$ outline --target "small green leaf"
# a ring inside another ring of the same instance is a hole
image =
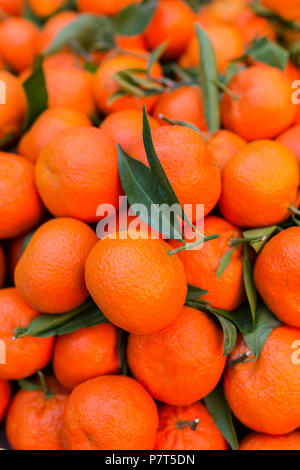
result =
[[[257,298],[258,298],[256,289],[253,278],[253,268],[252,263],[249,256],[248,246],[244,244],[243,270],[243,276],[245,288],[250,307],[252,316],[253,323],[254,325],[256,314],[257,302]]]
[[[119,89],[121,90],[118,90],[112,94],[110,96],[107,101],[107,105],[110,106],[119,99],[124,97],[128,95],[127,94],[124,90]]]
[[[160,114],[158,115],[159,119],[162,119],[167,122],[171,125],[178,125],[189,128],[195,131],[196,132],[205,140],[205,137],[197,127],[192,123],[185,121],[170,119],[164,115],[162,114]]]
[[[273,330],[281,325],[281,323],[272,313],[266,306],[262,301],[258,306],[256,316],[255,325],[252,331],[244,334],[244,338],[248,346],[255,356],[257,358],[258,358],[264,345],[268,338],[270,334]]]
[[[242,233],[246,239],[258,239],[262,238],[262,241],[256,242],[250,242],[250,244],[254,250],[258,253],[259,253],[265,244],[277,230],[277,226],[269,226],[271,227],[267,227],[249,230],[248,230]]]
[[[28,379],[21,379],[17,381],[19,386],[22,390],[30,392],[31,391],[37,391],[42,390],[42,386],[36,382]]]
[[[53,41],[48,47],[46,53],[48,55],[52,54],[68,46],[72,43],[77,43],[85,52],[90,52],[96,49],[99,50],[109,50],[115,48],[115,43],[113,26],[111,18],[103,17],[99,15],[85,14],[80,14],[75,20],[68,25],[61,31],[58,34]]]
[[[217,131],[220,129],[221,121],[220,112],[219,93],[218,86],[215,84],[218,83],[218,72],[216,59],[214,49],[210,39],[204,30],[198,25],[196,25],[196,30],[199,47],[200,61],[200,76],[202,93],[204,104],[206,121],[210,132],[212,133]]]
[[[231,354],[236,344],[237,338],[237,330],[234,324],[229,320],[220,315],[216,315],[222,327],[223,332],[224,336],[223,347],[223,356],[226,357]]]
[[[79,307],[69,312],[62,314],[56,314],[54,315],[50,314],[42,315],[34,319],[27,328],[17,328],[15,331],[15,337],[17,338],[26,336],[43,337],[49,337],[57,335],[62,335],[74,332],[82,328],[93,326],[103,323],[107,323],[108,321],[93,301],[89,300]]]
[[[263,37],[253,41],[251,48],[246,51],[246,56],[252,58],[256,61],[265,63],[271,66],[276,67],[284,71],[286,67],[289,57],[289,52],[274,41],[270,41],[267,37]]]
[[[44,59],[41,54],[35,61],[32,73],[28,79],[24,82],[23,86],[25,90],[26,95],[28,104],[28,109],[25,128],[28,129],[33,123],[40,114],[47,109],[48,103],[48,95],[43,67],[43,63]]]
[[[144,31],[150,22],[156,10],[157,6],[157,0],[144,0],[140,3],[134,3],[123,9],[114,19],[114,26],[117,33],[122,35],[129,36],[140,34]]]
[[[168,45],[169,41],[165,41],[165,42],[161,44],[155,49],[152,52],[149,59],[147,69],[147,71],[149,74],[154,64],[159,61],[161,57],[166,49]]]
[[[220,278],[230,263],[234,252],[234,248],[232,248],[232,249],[228,251],[223,255],[221,259],[218,267],[216,272],[218,280],[220,280]]]
[[[188,284],[187,301],[191,300],[195,300],[199,298],[197,297],[201,297],[207,295],[209,292],[206,290]]]
[[[204,399],[205,404],[209,412],[213,418],[215,423],[230,446],[234,450],[238,450],[239,446],[237,437],[232,418],[232,414],[224,393],[223,388],[222,382],[220,381],[216,388],[207,396]]]
[[[174,238],[178,240],[182,240],[182,229],[176,217],[170,218],[170,209],[167,205],[157,181],[149,168],[139,161],[131,157],[118,145],[119,167],[120,177],[122,186],[131,206],[137,204],[142,205],[147,209],[147,213],[141,212],[138,214],[140,219],[168,238]]]

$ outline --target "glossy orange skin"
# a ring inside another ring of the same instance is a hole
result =
[[[225,371],[224,380],[224,388],[229,405],[235,415],[241,422],[254,431],[275,435],[285,434],[294,431],[299,427],[300,417],[299,397],[300,389],[300,367],[293,359],[293,344],[300,339],[300,330],[295,328],[283,325],[272,331],[263,348],[260,357],[254,362],[249,361],[236,365]],[[234,360],[246,353],[249,349],[240,336],[240,338],[229,360]]]
[[[297,125],[292,127],[279,136],[276,140],[290,149],[296,156],[300,164],[300,124]]]
[[[156,405],[152,398],[140,384],[133,379],[123,376],[107,376],[95,378],[81,384],[74,389],[68,401],[63,418],[62,436],[65,450],[153,450],[158,424],[158,414]]]
[[[6,272],[6,260],[5,256],[4,251],[1,245],[0,246],[0,288],[3,286],[5,278]]]
[[[15,288],[0,289],[0,306],[1,310],[0,327],[0,340],[5,342],[6,348],[6,364],[0,364],[0,379],[9,380],[21,379],[27,377],[44,368],[49,362],[51,358],[54,342],[54,338],[38,338],[29,336],[13,339],[15,328],[27,328],[32,321],[41,314],[38,311],[33,309],[26,304],[19,295]]]
[[[0,9],[9,14],[12,15],[16,16],[21,15],[24,5],[24,0],[0,0]]]
[[[266,140],[253,142],[226,163],[222,173],[222,192],[219,205],[222,215],[230,222],[240,227],[247,228],[255,228],[277,224],[288,218],[290,214],[288,209],[291,204],[298,206],[299,166],[296,156],[286,147],[276,142]]]
[[[91,228],[79,220],[69,218],[51,219],[42,225],[33,235],[16,267],[15,274],[15,284],[19,293],[26,302],[33,307],[45,313],[61,313],[69,311],[79,306],[87,299],[88,295],[84,281],[84,267],[87,256],[97,241],[96,235]]]
[[[124,151],[130,154],[131,150],[140,139],[143,131],[143,115],[142,111],[134,110],[124,110],[122,111],[118,111],[110,114],[101,122],[100,128],[105,134],[113,140],[115,144],[120,144]],[[152,131],[159,127],[159,123],[149,115],[149,123]]]
[[[155,447],[155,450],[228,450],[227,444],[221,433],[214,422],[213,419],[205,407],[200,401],[189,406],[184,407],[180,406],[162,405],[159,409],[159,424]],[[182,430],[177,427],[178,423],[185,421],[193,422],[196,418],[200,420],[195,431],[190,428],[190,426],[185,426]]]
[[[45,111],[38,117],[32,126],[22,137],[18,145],[18,153],[34,163],[36,162],[43,148],[49,144],[53,137],[54,137],[64,130],[75,127],[82,126],[90,127],[92,124],[90,120],[85,114],[70,107],[63,107],[59,108],[52,108]]]
[[[243,280],[243,258],[241,245],[235,249],[229,265],[218,281],[217,274],[217,269],[224,254],[232,249],[228,242],[232,239],[242,238],[242,232],[236,227],[232,225],[224,219],[214,216],[209,216],[204,219],[204,232],[205,236],[218,234],[219,238],[204,243],[203,247],[199,250],[191,250],[182,252],[179,255],[183,262],[187,278],[189,284],[209,291],[209,293],[202,298],[214,307],[231,311],[240,307],[245,298],[245,294]],[[181,244],[177,242],[169,242],[175,247]]]
[[[262,37],[266,37],[270,40],[275,41],[276,37],[275,30],[267,19],[259,16],[254,13],[250,8],[244,8],[237,16],[234,22],[235,26],[237,26],[243,37],[246,44],[250,44],[254,40]]]
[[[215,53],[219,72],[223,74],[230,62],[234,59],[242,56],[244,51],[244,41],[239,30],[235,26],[224,23],[217,23],[213,24],[201,25],[211,40]],[[189,43],[186,51],[179,60],[179,64],[183,67],[197,67],[199,63],[199,51],[197,38],[195,34]]]
[[[253,433],[249,434],[240,444],[240,450],[246,450],[244,451],[255,450],[300,450],[300,431],[295,431],[288,434],[276,436],[269,435],[265,434]]]
[[[300,6],[298,0],[288,0],[284,3],[280,0],[262,0],[262,5],[266,7],[271,9],[274,12],[286,19],[291,20],[300,21]]]
[[[221,173],[207,147],[205,142],[197,132],[189,128],[181,126],[163,126],[155,130],[152,134],[155,150],[181,204],[192,204],[194,209],[196,204],[204,204],[204,215],[207,215],[214,207],[219,199],[221,191]],[[132,149],[131,156],[139,160],[148,165],[143,143],[141,141]],[[193,220],[196,220],[196,211],[193,210]]]
[[[254,277],[256,286],[260,294],[270,309],[282,322],[295,327],[300,328],[300,268],[299,264],[300,250],[300,227],[291,227],[274,236],[264,247],[257,259],[254,271]]]
[[[296,117],[296,107],[292,101],[292,95],[293,91],[288,81],[280,70],[263,64],[258,64],[250,67],[238,73],[230,82],[228,87],[235,96],[231,96],[224,92],[221,103],[221,112],[223,123],[225,128],[234,132],[246,140],[251,141],[262,139],[271,139],[277,136],[293,124]]]
[[[77,14],[72,11],[62,11],[49,19],[45,24],[40,34],[38,46],[39,51],[45,51],[47,48],[62,30],[77,18]],[[40,4],[39,0],[36,1]]]
[[[62,422],[62,417],[68,397],[68,392],[52,377],[46,378],[47,388],[55,395],[47,398],[43,390],[29,391],[19,390],[12,400],[7,414],[6,425],[6,432],[9,443],[14,450],[63,450],[60,434]]]
[[[9,17],[0,23],[0,55],[4,62],[16,72],[21,72],[32,65],[37,53],[37,43],[39,35],[39,32],[37,28],[33,23],[26,19],[21,17]]]
[[[1,70],[0,73],[0,80],[5,83],[6,91],[6,104],[0,104],[0,149],[4,148],[13,143],[20,134],[23,127],[27,110],[27,104],[25,92],[19,79],[7,71]]]
[[[236,134],[232,132],[225,129],[221,129],[215,133],[210,136],[207,140],[208,147],[214,158],[217,165],[222,169],[229,160],[246,147],[247,142]]]
[[[8,153],[0,152],[0,217],[1,221],[0,232],[0,238],[12,238],[23,234],[35,227],[41,218],[43,212],[43,208],[34,181],[34,167],[32,163],[20,156]]]
[[[83,328],[73,333],[58,337],[55,345],[53,361],[54,372],[60,383],[69,390],[73,390],[74,387],[85,381],[101,375],[112,374],[119,372],[118,349],[118,332],[117,328],[110,324],[101,324],[93,327]]]
[[[189,405],[203,398],[213,390],[220,379],[225,366],[226,359],[222,356],[223,344],[223,334],[219,328],[208,316],[201,312],[185,306],[180,314],[170,325],[154,334],[140,335],[130,335],[128,344],[127,355],[130,369],[135,377],[149,392],[157,400],[169,404],[179,406]]]
[[[164,52],[163,57],[166,59],[175,59],[181,55],[185,50],[191,37],[192,37],[194,30],[195,15],[189,6],[183,0],[164,0],[159,2],[155,13],[145,32],[145,39],[151,51],[156,48],[161,44],[168,40],[168,44]]]
[[[50,66],[45,68],[45,75],[48,94],[48,104],[49,108],[65,106],[70,106],[90,116],[94,114],[95,110],[92,88],[93,76],[88,71],[75,68],[64,68],[66,67],[57,68],[54,66]]]
[[[91,252],[86,263],[85,278],[87,287],[89,292],[100,309],[111,322],[124,330],[138,334],[150,334],[163,328],[174,320],[180,313],[185,301],[187,290],[186,276],[181,261],[177,255],[172,256],[168,254],[170,247],[166,242],[160,240],[144,239],[140,238],[136,240],[131,237],[129,231],[127,238],[123,240],[106,238],[99,241]]]
[[[100,65],[93,79],[93,89],[94,97],[97,107],[102,113],[107,114],[116,111],[135,109],[142,111],[144,104],[149,112],[152,109],[157,100],[157,96],[151,96],[144,98],[129,96],[122,97],[116,100],[111,104],[108,103],[110,96],[120,89],[113,76],[123,70],[134,68],[145,69],[147,66],[147,59],[146,59],[124,54],[106,58]],[[162,71],[159,64],[155,63],[151,69],[151,73],[154,77],[158,78],[162,76]],[[141,53],[143,57],[145,54]]]
[[[0,422],[2,421],[5,415],[11,396],[11,389],[10,384],[8,381],[0,379]]]
[[[198,87],[184,86],[169,92],[163,93],[160,97],[154,108],[153,113],[154,118],[158,120],[161,125],[167,125],[166,121],[165,121],[158,116],[161,114],[172,120],[179,120],[188,122],[193,124],[204,132],[208,131],[204,113],[204,107],[201,92]]]
[[[127,331],[139,334],[148,334],[158,331],[174,320],[180,313],[185,301],[187,290],[186,275],[181,261],[177,255],[169,256],[170,247],[165,241],[140,238],[136,240],[130,237],[130,231],[124,240],[106,238],[99,241],[89,255],[86,264],[85,278],[88,291],[105,316],[115,325]]]
[[[87,222],[94,222],[98,220],[97,211],[98,206],[102,204],[112,204],[117,210],[119,197],[122,193],[118,171],[117,149],[111,140],[100,130],[93,127],[75,127],[64,131],[55,137],[42,151],[37,162],[35,174],[37,187],[44,203],[51,213],[56,216],[67,216],[74,217]]]
[[[63,7],[67,0],[48,0],[44,1],[38,0],[28,0],[29,5],[31,9],[36,16],[44,18],[49,16],[55,13],[61,7]]]
[[[124,8],[132,4],[141,2],[141,0],[108,0],[110,1],[104,0],[77,0],[77,6],[79,11],[83,12],[94,13],[102,15],[114,15]]]

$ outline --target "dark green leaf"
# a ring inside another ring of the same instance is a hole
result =
[[[223,389],[222,382],[220,381],[216,388],[207,396],[204,399],[205,404],[214,420],[215,423],[230,446],[234,450],[238,450],[239,447],[236,432],[233,423],[232,418],[232,414],[226,399]]]
[[[176,217],[170,218],[170,209],[162,195],[161,190],[157,182],[150,169],[141,162],[132,158],[118,145],[119,169],[122,186],[131,206],[134,211],[134,205],[143,205],[147,212],[142,211],[138,214],[140,219],[168,238],[174,238],[182,241],[182,229]]]
[[[151,130],[147,114],[145,107],[144,106],[143,113],[143,139],[145,150],[150,167],[154,177],[166,196],[168,204],[178,206],[179,212],[177,214],[183,218],[183,212],[178,198],[164,170],[156,153],[153,142]]]
[[[210,39],[204,30],[198,25],[196,27],[197,37],[199,46],[200,62],[200,77],[202,93],[205,110],[205,115],[208,127],[211,133],[218,131],[220,128],[221,122],[220,113],[219,92],[217,84],[218,82],[218,72],[216,59],[214,49]]]
[[[258,242],[250,242],[250,244],[254,250],[255,250],[258,254],[265,244],[270,238],[277,230],[277,226],[269,226],[271,227],[267,227],[249,230],[243,232],[244,237],[247,239],[263,238],[263,240]]]
[[[199,297],[207,295],[209,292],[206,290],[188,284],[188,287],[187,300],[195,300]]]
[[[35,391],[42,390],[42,386],[36,382],[28,379],[20,379],[22,380],[18,380],[18,384],[21,389],[25,391]]]
[[[232,249],[228,251],[223,255],[221,259],[218,267],[216,272],[218,280],[220,280],[220,278],[230,263],[234,252],[234,248],[232,248]]]
[[[243,276],[245,288],[250,307],[252,316],[253,323],[254,325],[255,320],[257,304],[257,298],[258,298],[256,289],[253,278],[253,269],[252,262],[249,256],[248,246],[246,245],[244,246],[243,269]]]
[[[29,78],[25,81],[23,85],[25,90],[26,95],[28,104],[28,109],[25,128],[28,129],[33,123],[40,114],[47,109],[48,103],[48,95],[43,67],[43,62],[44,58],[41,54],[36,60],[33,69],[32,73]]]
[[[256,61],[262,62],[274,67],[276,67],[284,71],[286,67],[289,57],[289,52],[285,49],[275,42],[271,41],[266,37],[264,37],[253,41],[252,46],[246,53],[247,57],[251,57]]]
[[[120,12],[114,19],[114,23],[115,29],[117,33],[122,35],[129,36],[140,34],[144,31],[150,22],[156,10],[157,6],[157,0],[143,0],[142,3],[132,4],[120,11]]]
[[[254,328],[251,332],[244,334],[244,338],[247,344],[250,349],[254,354],[256,358],[260,355],[262,349],[271,332],[276,328],[282,324],[270,311],[262,302],[258,305],[256,316],[255,324]]]
[[[38,28],[42,27],[45,21],[43,18],[40,18],[34,14],[27,1],[26,3],[25,1],[25,6],[24,4],[22,15],[23,13],[23,17],[35,24]]]
[[[47,55],[57,52],[73,43],[77,43],[85,52],[90,52],[96,49],[99,50],[109,50],[115,47],[114,32],[111,18],[103,17],[99,15],[85,14],[80,14],[73,22],[68,25],[60,32],[49,46],[46,52]]]
[[[28,328],[17,328],[15,331],[16,338],[25,336],[44,337],[50,337],[56,335],[62,335],[74,332],[82,328],[93,326],[103,323],[109,322],[95,304],[91,301],[88,301],[76,309],[66,313],[53,315],[49,314],[40,316],[32,321]]]

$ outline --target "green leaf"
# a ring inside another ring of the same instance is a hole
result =
[[[122,375],[129,376],[129,368],[127,360],[127,355],[126,353],[129,334],[125,331],[120,329],[119,331],[118,346],[118,354],[119,364],[120,370]]]
[[[162,114],[160,114],[158,115],[159,119],[162,119],[167,122],[171,125],[178,125],[189,128],[195,131],[196,132],[205,140],[205,137],[201,132],[198,127],[197,127],[192,123],[185,121],[170,119],[164,115]]]
[[[232,352],[236,344],[237,338],[237,330],[234,324],[229,320],[220,315],[215,314],[221,324],[224,336],[223,347],[223,356],[226,357]]]
[[[221,121],[220,112],[219,93],[218,86],[215,84],[218,83],[218,72],[216,59],[214,49],[210,39],[204,30],[198,25],[196,25],[196,30],[199,47],[200,61],[200,76],[202,93],[204,104],[206,121],[210,132],[212,133],[217,131],[220,129]]]
[[[248,346],[255,356],[257,358],[258,358],[264,345],[268,338],[270,334],[273,330],[281,325],[281,323],[272,313],[262,301],[258,306],[256,316],[255,325],[252,331],[244,334],[244,338]]]
[[[21,379],[17,381],[20,388],[25,391],[37,391],[42,390],[42,386],[39,384],[31,380],[27,379]]]
[[[44,59],[41,54],[35,61],[32,73],[28,79],[24,82],[23,86],[26,94],[28,105],[28,110],[26,120],[25,129],[29,128],[40,114],[47,109],[48,103],[48,95],[43,67],[43,63]]]
[[[161,189],[150,169],[141,162],[131,157],[118,145],[119,169],[122,186],[131,206],[136,204],[143,205],[147,210],[147,214],[142,211],[138,215],[141,220],[152,227],[157,231],[168,238],[174,238],[178,240],[182,240],[182,229],[176,217],[170,218],[170,211],[163,196]]]
[[[153,142],[151,130],[147,114],[146,108],[144,106],[143,113],[143,139],[145,150],[150,167],[153,174],[162,190],[166,194],[168,203],[171,205],[175,204],[181,208],[180,202],[166,174],[156,153]],[[179,216],[183,216],[183,209],[181,209]]]
[[[244,246],[243,269],[243,276],[245,288],[250,307],[252,316],[253,323],[254,325],[256,314],[257,302],[257,298],[258,298],[256,289],[253,278],[253,266],[249,256],[248,246],[246,245]]]
[[[249,239],[261,238],[264,240],[257,242],[250,242],[250,244],[254,250],[258,253],[259,253],[265,244],[278,229],[278,227],[276,226],[269,226],[271,227],[267,227],[249,230],[243,232],[244,238]]]
[[[229,265],[231,261],[234,251],[235,248],[232,248],[232,249],[228,251],[223,255],[221,259],[216,273],[217,275],[217,279],[220,280],[220,278],[226,269]]]
[[[204,399],[205,404],[209,412],[213,418],[215,423],[230,446],[234,450],[238,450],[239,446],[237,437],[232,418],[232,414],[229,406],[226,399],[223,389],[222,382],[220,381],[216,388],[207,396]]]
[[[33,231],[30,233],[25,237],[24,237],[21,248],[21,257],[22,255],[26,249],[29,243],[35,232],[36,231]]]
[[[98,15],[86,14],[80,14],[75,20],[68,25],[61,31],[59,33],[47,49],[46,54],[49,55],[59,51],[59,50],[63,49],[73,43],[77,43],[84,51],[89,52],[96,50],[109,50],[115,47],[114,33],[112,21],[110,18]]]
[[[120,12],[114,19],[114,26],[117,33],[122,35],[129,36],[140,34],[144,31],[150,22],[156,10],[157,6],[157,0],[143,0],[142,3],[132,4],[120,11]]]
[[[195,300],[199,297],[201,297],[207,295],[209,292],[206,290],[188,284],[187,300]]]
[[[15,331],[15,337],[17,338],[26,336],[43,337],[49,337],[57,335],[62,335],[74,332],[82,328],[93,326],[103,323],[108,323],[108,321],[93,301],[89,300],[79,307],[69,312],[62,314],[56,314],[54,315],[50,314],[42,315],[34,319],[28,327],[29,328],[17,328]]]
[[[149,59],[147,69],[147,73],[151,73],[150,72],[154,64],[159,61],[161,57],[166,49],[168,45],[169,41],[165,41],[165,42],[161,44],[155,49],[152,52]]]
[[[25,5],[24,5],[22,14],[24,18],[35,24],[38,28],[41,28],[43,25],[45,21],[45,19],[37,17],[30,7],[29,3],[25,1]]]
[[[267,37],[263,37],[253,41],[251,48],[246,51],[246,56],[252,58],[256,61],[262,62],[274,67],[276,67],[284,71],[286,67],[287,63],[289,59],[289,52],[274,41],[270,41]]]

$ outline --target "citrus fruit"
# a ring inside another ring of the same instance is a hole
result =
[[[285,435],[278,436],[274,436],[265,434],[256,433],[252,433],[247,436],[243,440],[240,444],[240,450],[274,450],[300,450],[300,431],[295,431]]]

